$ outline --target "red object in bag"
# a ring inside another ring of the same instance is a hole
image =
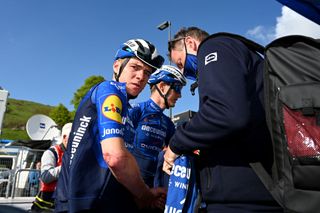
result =
[[[288,143],[288,147],[290,154],[294,157],[312,157],[320,155],[320,127],[316,123],[316,116],[304,116],[301,111],[293,110],[285,106],[283,109],[284,122],[285,132],[287,139]]]

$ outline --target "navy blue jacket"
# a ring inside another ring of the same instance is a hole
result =
[[[278,210],[278,206],[249,165],[250,162],[260,161],[269,172],[271,169],[273,156],[271,142],[265,119],[265,114],[263,106],[263,59],[256,53],[249,50],[241,41],[229,37],[221,36],[215,38],[209,37],[200,44],[197,55],[199,74],[198,78],[199,88],[199,111],[189,122],[179,127],[170,142],[171,149],[177,154],[187,154],[200,148],[200,158],[197,166],[200,172],[201,189],[203,198],[210,205],[217,206],[217,211],[229,206],[236,208],[238,213],[240,208],[247,209],[249,212],[262,209],[272,212],[275,205]],[[226,208],[223,212],[229,212]]]

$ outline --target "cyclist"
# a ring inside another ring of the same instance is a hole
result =
[[[186,84],[186,80],[182,73],[174,66],[164,65],[154,73],[151,76],[148,82],[151,89],[151,96],[149,100],[138,104],[128,111],[136,131],[133,146],[134,146],[133,153],[138,163],[142,175],[146,184],[152,187],[156,170],[159,152],[167,145],[171,137],[174,133],[175,129],[174,125],[170,118],[163,113],[164,110],[175,106],[176,101],[181,97],[181,90]]]
[[[113,80],[103,82],[91,88],[82,100],[75,115],[72,129],[73,135],[70,135],[68,148],[63,158],[62,168],[57,187],[56,206],[55,212],[139,212],[138,207],[164,206],[165,192],[162,188],[151,189],[144,183],[135,159],[126,148],[124,142],[130,134],[131,123],[128,119],[128,100],[136,97],[143,90],[151,74],[162,65],[164,60],[162,56],[158,55],[154,45],[144,39],[133,39],[124,43],[117,52],[113,66]]]

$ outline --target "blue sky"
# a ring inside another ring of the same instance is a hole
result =
[[[172,35],[184,26],[197,26],[211,33],[224,31],[243,35],[262,44],[266,44],[275,38],[287,33],[320,35],[319,26],[313,23],[309,23],[287,8],[283,8],[281,4],[274,0],[227,0],[219,1],[215,0],[179,1],[168,0],[156,1],[139,0],[133,1],[75,0],[0,0],[0,86],[10,92],[10,98],[32,101],[54,106],[61,103],[73,111],[73,106],[69,103],[73,97],[74,92],[84,84],[85,79],[93,75],[100,75],[110,80],[112,76],[112,67],[114,55],[120,44],[131,38],[143,38],[149,40],[157,46],[159,53],[165,56],[167,47],[168,31],[160,31],[155,27],[167,20],[172,21]],[[198,107],[198,96],[191,96],[189,91],[190,81],[173,111],[173,115],[190,109],[196,111]],[[149,90],[147,86],[143,92],[134,102],[139,102],[149,99]]]

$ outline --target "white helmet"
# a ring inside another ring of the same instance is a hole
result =
[[[156,84],[162,81],[167,83],[170,84],[175,84],[177,83],[183,85],[181,86],[185,86],[186,84],[186,79],[183,74],[179,71],[179,69],[173,66],[169,65],[163,65],[160,69],[156,70],[150,77],[148,81],[149,84],[152,85]]]

